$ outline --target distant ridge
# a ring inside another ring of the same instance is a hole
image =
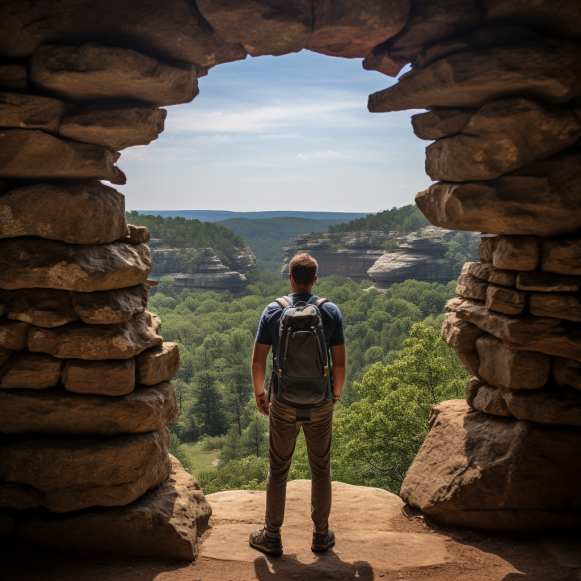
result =
[[[326,219],[336,219],[346,222],[355,219],[364,217],[371,213],[362,212],[360,213],[346,212],[320,212],[298,211],[269,211],[247,212],[238,212],[218,210],[177,210],[173,211],[167,210],[139,210],[140,214],[167,217],[183,217],[187,219],[196,219],[202,221],[214,222],[234,218],[264,219],[280,217],[293,217],[308,218],[317,220]]]

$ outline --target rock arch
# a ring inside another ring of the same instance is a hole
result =
[[[117,164],[120,149],[153,141],[162,129],[166,112],[159,107],[191,101],[198,93],[197,79],[218,64],[264,54],[279,55],[306,49],[337,57],[364,58],[363,67],[394,76],[409,62],[413,68],[392,87],[369,97],[370,112],[423,108],[429,111],[413,117],[415,135],[434,142],[427,148],[426,171],[437,183],[418,195],[416,202],[434,225],[485,232],[479,262],[466,265],[442,333],[476,377],[469,383],[467,402],[448,402],[433,409],[432,431],[402,486],[403,498],[443,522],[493,530],[524,530],[580,524],[581,494],[577,456],[581,441],[581,300],[581,193],[579,139],[581,135],[581,5],[565,0],[334,0],[41,0],[3,1],[0,6],[0,443],[0,533],[80,552],[119,551],[136,555],[195,558],[197,537],[206,525],[210,510],[199,487],[168,454],[168,424],[176,417],[175,395],[169,383],[179,364],[176,346],[162,341],[159,318],[146,311],[150,262],[148,233],[125,223],[123,196],[99,180],[121,185],[127,179]]]

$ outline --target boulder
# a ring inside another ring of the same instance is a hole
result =
[[[443,525],[461,526],[494,532],[526,532],[559,527],[567,528],[579,526],[581,522],[581,489],[577,484],[581,476],[581,467],[577,461],[578,450],[581,445],[581,429],[572,427],[545,426],[509,418],[502,418],[471,410],[463,400],[452,400],[434,406],[430,418],[431,430],[409,470],[403,483],[400,494],[404,501],[430,515],[431,519]]]
[[[487,295],[488,282],[480,278],[478,278],[467,273],[462,273],[459,277],[455,292],[461,297],[481,300],[485,300]]]
[[[493,264],[496,268],[519,271],[532,271],[536,269],[540,261],[540,256],[542,240],[535,236],[510,236],[491,237],[492,253],[492,260]]]
[[[495,267],[491,264],[474,262],[470,262],[463,264],[462,273],[466,273],[481,279],[497,285],[509,286],[514,286],[516,283],[516,277],[517,273],[515,271],[499,269]],[[491,240],[489,237],[482,240]]]
[[[511,414],[519,420],[526,420],[541,424],[556,424],[576,426],[581,426],[581,396],[574,390],[555,390],[547,389],[525,390],[518,390],[502,389],[502,396]]]
[[[449,346],[453,348],[462,362],[472,374],[478,375],[478,371],[480,366],[480,361],[476,347],[476,341],[484,332],[476,326],[460,319],[453,313],[446,313],[441,332],[443,338]]]
[[[512,349],[538,352],[553,355],[562,356],[581,361],[581,339],[574,329],[567,329],[558,319],[526,315],[514,316],[507,315],[490,310],[485,307],[483,302],[467,299],[459,299],[457,303],[447,302],[459,318],[477,325],[481,329],[502,340],[503,344]]]
[[[72,323],[52,329],[45,329],[33,327],[29,332],[28,347],[30,351],[48,353],[63,360],[69,358],[90,360],[121,359],[127,359],[134,356],[148,348],[162,343],[162,339],[159,333],[161,325],[158,315],[147,312],[135,314],[128,322],[106,325],[90,325],[83,323]]]
[[[371,52],[363,61],[363,68],[367,70],[376,70],[389,76],[396,77],[406,63],[411,62],[424,46],[432,45],[438,40],[460,34],[472,29],[479,25],[482,20],[479,7],[475,0],[414,0],[411,4],[409,17],[405,26],[396,36],[375,48]]]
[[[433,225],[450,229],[487,232],[497,234],[556,236],[577,232],[581,227],[581,155],[572,149],[551,159],[492,180],[459,184],[442,182],[434,184],[416,196],[416,204]]]
[[[578,72],[580,57],[577,42],[544,39],[514,46],[492,48],[471,53],[454,54],[404,76],[394,86],[370,95],[368,106],[370,112],[386,112],[413,109],[429,109],[437,107],[479,107],[491,101],[511,97],[519,97],[544,101],[551,104],[566,104],[573,98],[581,94],[581,76]]]
[[[100,244],[112,242],[124,236],[126,231],[125,200],[122,194],[96,180],[66,182],[58,184],[45,183],[16,188],[0,197],[0,238],[10,238],[22,236],[35,236],[55,240],[59,240],[72,244]]]
[[[374,47],[397,34],[405,25],[408,17],[410,6],[409,0],[389,0],[379,3],[373,0],[362,0],[356,3],[346,0],[314,0],[313,9],[313,31],[306,44],[306,49],[331,56],[337,56],[347,58],[362,58],[369,54]]]
[[[461,133],[477,110],[471,109],[442,109],[414,115],[411,118],[412,125],[414,133],[418,138],[426,140],[435,140]]]
[[[80,39],[90,38],[113,46],[124,46],[158,58],[174,61],[184,61],[207,67],[226,62],[245,59],[246,53],[241,45],[228,44],[221,40],[200,14],[194,3],[186,0],[168,0],[161,5],[158,0],[140,0],[137,5],[134,0],[100,0],[98,4],[75,0],[62,0],[56,5],[53,0],[32,1],[4,3],[0,10],[0,56],[15,58],[29,57],[35,54],[42,45],[57,43],[68,45],[78,44]]]
[[[567,276],[537,271],[535,272],[524,272],[518,274],[516,284],[517,288],[522,290],[546,292],[552,293],[557,292],[573,292],[578,290],[581,286],[581,280],[579,277]]]
[[[29,237],[0,241],[0,288],[6,289],[37,288],[48,288],[87,292],[110,290],[133,286],[143,283],[147,278],[151,265],[150,251],[147,246],[122,243],[91,245],[73,245],[58,241],[44,240],[41,245],[38,238]]]
[[[481,382],[473,396],[471,402],[471,407],[481,412],[497,416],[510,417],[512,414],[502,396],[503,389],[488,385],[484,382]]]
[[[126,184],[126,176],[115,164],[120,154],[99,146],[80,143],[59,138],[39,130],[19,129],[1,129],[0,136],[2,147],[0,151],[0,177],[10,179],[26,178],[31,179],[85,179],[92,178],[103,179],[115,184]]]
[[[88,361],[79,359],[67,360],[62,372],[62,382],[66,391],[85,394],[94,394],[112,396],[119,396],[127,394],[133,391],[135,384],[135,360],[132,358],[121,360]]]
[[[0,443],[0,483],[10,486],[0,486],[0,507],[22,508],[26,503],[30,506],[43,506],[54,512],[61,513],[79,510],[93,506],[123,506],[132,502],[149,490],[163,483],[170,474],[171,466],[168,453],[169,431],[165,427],[155,432],[107,438],[73,437],[21,439],[14,442],[14,436],[5,436],[6,443]]]
[[[5,434],[25,434],[33,433],[74,435],[79,434],[97,434],[109,436],[117,436],[125,434],[142,434],[159,430],[176,419],[178,414],[175,392],[170,382],[164,382],[152,387],[146,387],[134,391],[129,394],[115,398],[101,395],[82,395],[70,393],[61,389],[49,389],[40,391],[20,390],[8,390],[0,391],[0,431]]]
[[[167,113],[166,109],[157,109],[149,107],[127,107],[121,108],[113,106],[97,105],[83,107],[70,114],[65,116],[60,125],[59,133],[62,137],[86,143],[90,143],[102,146],[115,151],[138,145],[146,145],[157,138],[164,129],[164,123]]]
[[[174,457],[170,456],[172,468],[169,478],[158,487],[147,492],[140,498],[127,506],[103,510],[87,509],[73,515],[59,518],[46,514],[33,515],[22,523],[19,529],[20,538],[51,550],[73,552],[85,555],[116,553],[126,556],[178,560],[192,560],[198,556],[198,538],[207,528],[212,511],[196,479],[185,471]]]
[[[8,318],[25,322],[39,327],[50,328],[60,326],[70,322],[76,321],[80,318],[73,309],[69,293],[67,291],[50,289],[22,289],[13,292],[14,298],[9,307]]]
[[[120,323],[130,320],[133,315],[145,311],[148,299],[150,286],[146,282],[134,286],[106,291],[86,292],[70,292],[73,308],[83,322],[89,324],[109,324]]]
[[[526,305],[527,293],[513,289],[493,284],[490,284],[487,289],[485,300],[485,305],[487,309],[498,312],[510,315],[517,315],[523,312]]]
[[[136,244],[147,243],[150,239],[150,234],[148,229],[144,226],[136,226],[131,224],[127,224],[128,232],[120,241]]]
[[[53,133],[58,133],[60,123],[67,108],[67,104],[59,100],[40,96],[7,92],[0,92],[0,127],[30,129],[37,129]]]
[[[25,65],[4,65],[0,65],[0,90],[4,91],[19,92],[23,92],[26,90],[27,82],[27,73]]]
[[[552,360],[552,375],[557,385],[562,387],[567,386],[581,390],[581,362],[565,358],[566,357],[554,357]]]
[[[30,325],[27,323],[19,321],[0,319],[0,347],[6,349],[16,351],[20,351],[26,348]]]
[[[90,42],[79,47],[73,46],[42,46],[29,61],[29,81],[38,89],[55,94],[64,99],[82,103],[113,101],[125,101],[141,103],[155,107],[191,102],[199,92],[195,67],[185,63],[166,64],[155,59],[126,48],[104,46]]]
[[[505,346],[501,340],[491,335],[485,334],[477,339],[476,346],[480,360],[479,375],[487,382],[497,387],[504,387],[512,389],[535,389],[543,386],[548,382],[551,366],[550,356],[544,354],[530,351],[511,349]]]
[[[302,50],[311,34],[313,9],[311,0],[289,0],[280,3],[263,0],[252,0],[242,3],[231,0],[198,0],[196,4],[201,13],[221,38],[227,42],[241,44],[251,56],[271,55],[278,56]]]
[[[135,372],[137,383],[143,385],[154,385],[160,382],[169,380],[176,375],[180,364],[179,350],[177,343],[167,342],[163,342],[162,344],[145,350],[135,357]]]
[[[494,101],[483,106],[471,117],[460,135],[440,139],[426,148],[426,172],[432,180],[458,182],[474,180],[489,180],[538,162],[555,155],[574,145],[581,137],[581,124],[571,109],[515,98]]]
[[[49,388],[55,386],[60,380],[62,361],[44,353],[35,353],[24,352],[16,354],[13,358],[3,366],[0,372],[0,388],[8,388],[12,389],[16,388],[31,389],[35,390]],[[18,420],[23,421],[22,416]]]
[[[543,244],[541,266],[542,271],[566,275],[581,275],[581,239],[558,240],[546,240]]]

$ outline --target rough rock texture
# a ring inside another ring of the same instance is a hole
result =
[[[493,264],[496,268],[521,271],[532,271],[536,269],[540,261],[541,239],[534,236],[502,236],[489,239],[492,247],[492,260]]]
[[[542,389],[529,391],[502,389],[502,395],[511,414],[519,420],[528,420],[540,424],[555,424],[581,426],[581,395],[573,390],[561,391]]]
[[[491,264],[486,264],[474,262],[466,262],[462,269],[462,274],[466,273],[498,285],[509,286],[514,286],[516,283],[516,272],[509,270],[498,269]]]
[[[480,383],[476,391],[471,399],[471,407],[479,411],[496,416],[511,417],[511,412],[502,396],[504,389],[491,386],[485,383]]]
[[[28,323],[12,320],[0,319],[0,347],[15,351],[20,351],[26,348],[30,326]]]
[[[223,40],[230,43],[240,43],[251,56],[272,55],[278,56],[302,50],[311,34],[313,9],[311,0],[287,0],[281,3],[264,0],[252,0],[241,3],[231,0],[197,0],[197,6],[201,13]]]
[[[125,434],[142,434],[159,430],[177,418],[178,413],[175,392],[170,382],[164,382],[155,386],[139,389],[127,395],[117,398],[95,395],[81,395],[69,393],[61,389],[52,389],[40,391],[16,390],[0,391],[0,431],[5,434],[21,434],[34,433],[75,435],[76,434],[98,434],[110,436],[117,436]]]
[[[110,100],[136,102],[156,107],[191,102],[199,92],[195,67],[185,63],[166,64],[130,49],[104,46],[91,42],[78,47],[70,46],[42,46],[29,61],[30,82],[39,89],[53,93],[67,100],[78,102],[101,102]]]
[[[0,127],[28,129],[37,129],[57,134],[60,122],[67,108],[67,104],[59,100],[46,97],[6,92],[0,92]]]
[[[562,357],[554,357],[552,360],[552,375],[555,381],[558,386],[569,386],[577,389],[581,389],[581,362],[576,361]]]
[[[19,508],[43,506],[54,512],[69,512],[93,506],[123,506],[137,499],[149,489],[160,485],[170,475],[171,465],[168,454],[169,432],[166,427],[156,432],[110,438],[42,438],[24,439],[14,442],[12,436],[10,441],[0,443],[0,506]]]
[[[0,55],[7,57],[28,57],[34,55],[41,45],[56,43],[67,45],[79,44],[79,39],[89,38],[108,44],[127,47],[158,58],[190,62],[205,67],[245,58],[246,53],[240,45],[228,44],[221,40],[201,16],[193,3],[183,0],[168,0],[161,4],[156,0],[139,0],[137,5],[134,0],[102,0],[98,3],[80,2],[76,0],[64,0],[56,4],[51,0],[6,2],[2,5],[0,13]]]
[[[31,328],[28,339],[28,347],[30,351],[47,353],[62,359],[72,358],[90,360],[121,359],[127,359],[136,355],[145,349],[163,343],[160,334],[161,323],[158,316],[147,312],[135,314],[128,322],[106,325],[89,325],[82,323],[74,323],[51,329]]]
[[[561,152],[575,144],[581,136],[581,124],[572,110],[523,99],[504,99],[489,103],[480,108],[470,119],[459,135],[438,140],[426,148],[426,172],[432,180],[459,182],[473,180],[489,180],[548,158]]]
[[[23,352],[17,354],[11,358],[9,362],[4,365],[0,371],[0,388],[10,388],[43,389],[55,386],[60,380],[62,361],[44,353],[33,353]]]
[[[492,259],[493,245],[495,236],[483,236],[479,245],[478,250],[479,257],[482,263],[487,264],[492,264]]]
[[[74,141],[61,139],[39,130],[17,129],[1,129],[0,134],[0,178],[17,179],[23,176],[36,179],[85,179],[92,178],[103,179],[115,184],[126,184],[126,178],[124,174],[115,164],[119,156],[116,152],[94,145],[78,143]]]
[[[160,382],[169,380],[175,376],[179,368],[180,361],[178,344],[170,342],[163,342],[162,344],[144,351],[135,357],[135,374],[137,383],[143,385],[154,385]]]
[[[477,110],[471,109],[443,109],[414,115],[411,118],[412,125],[414,133],[418,138],[426,140],[435,140],[461,133]]]
[[[144,244],[149,242],[151,237],[148,229],[144,226],[136,226],[131,224],[127,224],[128,232],[120,241],[127,242],[135,244]]]
[[[122,360],[88,361],[79,359],[67,360],[62,372],[62,381],[66,391],[78,393],[117,396],[125,395],[133,391],[135,384],[135,363],[134,358]]]
[[[45,183],[16,188],[0,197],[0,238],[10,238],[22,236],[34,236],[76,244],[100,244],[112,242],[124,236],[126,231],[125,200],[122,194],[96,180],[66,182],[59,184]]]
[[[48,288],[87,292],[117,289],[142,284],[147,278],[151,264],[150,251],[147,246],[122,243],[95,245],[71,245],[63,242],[45,240],[39,245],[39,239],[30,237],[0,241],[0,288],[11,290],[25,288]]]
[[[73,309],[84,323],[93,324],[108,324],[121,323],[129,320],[134,314],[142,312],[146,309],[150,286],[147,282],[133,286],[106,291],[86,292],[74,292],[70,293]]]
[[[104,510],[89,509],[71,516],[56,518],[45,514],[31,517],[23,522],[19,530],[20,538],[53,550],[72,551],[83,555],[114,553],[131,556],[177,560],[192,560],[198,556],[198,538],[206,529],[212,511],[196,479],[185,471],[174,457],[170,456],[172,469],[168,480],[127,506]]]
[[[508,348],[498,339],[486,333],[477,339],[476,346],[480,360],[479,376],[494,386],[515,389],[533,389],[542,387],[548,382],[551,366],[550,358],[545,354],[521,350],[515,350]]]
[[[485,300],[485,305],[488,309],[510,315],[517,315],[522,313],[526,305],[527,299],[527,293],[497,285],[491,284],[487,288]]]
[[[486,281],[467,273],[462,273],[459,278],[456,288],[456,292],[460,297],[482,300],[486,300],[488,285],[490,284]]]
[[[417,195],[415,199],[420,209],[432,224],[445,228],[503,234],[555,236],[577,232],[581,227],[581,167],[579,153],[574,149],[551,159],[492,180],[461,183],[436,183]]]
[[[5,91],[23,92],[26,90],[27,82],[27,74],[26,67],[22,65],[4,65],[0,65],[0,90]]]
[[[476,347],[476,340],[485,333],[476,326],[460,319],[453,313],[447,313],[442,327],[442,337],[446,342],[450,346],[455,350],[459,358],[471,373],[478,375],[480,366],[480,359]]]
[[[518,274],[516,284],[518,289],[530,291],[551,292],[573,292],[578,290],[581,286],[581,280],[579,277],[565,276],[541,272],[526,272]]]
[[[581,440],[581,429],[569,427],[545,426],[471,411],[466,402],[458,399],[435,405],[430,418],[431,431],[409,470],[401,488],[401,495],[404,501],[430,515],[437,523],[462,526],[482,530],[504,532],[524,532],[556,527],[576,527],[581,523],[581,489],[577,486],[581,473],[581,468],[576,460]]]
[[[581,336],[567,328],[557,319],[545,317],[537,317],[528,315],[510,316],[487,309],[482,302],[468,299],[459,299],[457,303],[447,303],[460,319],[473,323],[483,330],[502,340],[503,344],[512,349],[531,351],[536,351],[550,355],[562,356],[581,361]]]
[[[362,0],[356,3],[345,0],[314,0],[313,7],[313,31],[305,47],[309,50],[327,55],[348,58],[362,58],[369,54],[374,47],[397,34],[404,26],[408,17],[410,4],[409,0],[390,0],[378,3],[373,0]]]
[[[570,239],[568,240],[547,240],[543,243],[541,269],[546,272],[568,275],[581,275],[581,240],[577,239]]]
[[[84,107],[64,117],[60,125],[59,134],[63,137],[77,141],[99,145],[116,151],[138,145],[146,145],[157,138],[164,128],[164,123],[167,113],[166,109],[156,109],[148,107],[128,107],[120,108],[113,106],[98,105]]]
[[[499,47],[472,53],[454,54],[431,64],[423,69],[404,76],[393,86],[370,96],[368,107],[371,112],[383,112],[440,107],[479,107],[491,101],[512,96],[543,101],[552,104],[565,104],[573,98],[581,94],[581,75],[579,71],[580,56],[577,43],[545,39],[516,46]]]
[[[47,328],[55,327],[78,320],[79,316],[73,309],[68,291],[49,289],[22,289],[13,292],[13,300],[10,302],[7,315],[9,319],[16,319],[37,326]]]

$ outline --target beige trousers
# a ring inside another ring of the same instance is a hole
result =
[[[305,437],[312,479],[311,488],[311,514],[315,533],[326,533],[328,529],[328,522],[332,498],[330,464],[330,453],[332,438],[332,425],[334,404],[330,402],[322,407],[311,409],[311,422],[296,422],[296,410],[272,399],[269,416],[269,458],[270,466],[267,479],[265,523],[267,534],[274,537],[280,535],[280,529],[284,520],[287,478],[296,444],[297,437],[302,426]]]

